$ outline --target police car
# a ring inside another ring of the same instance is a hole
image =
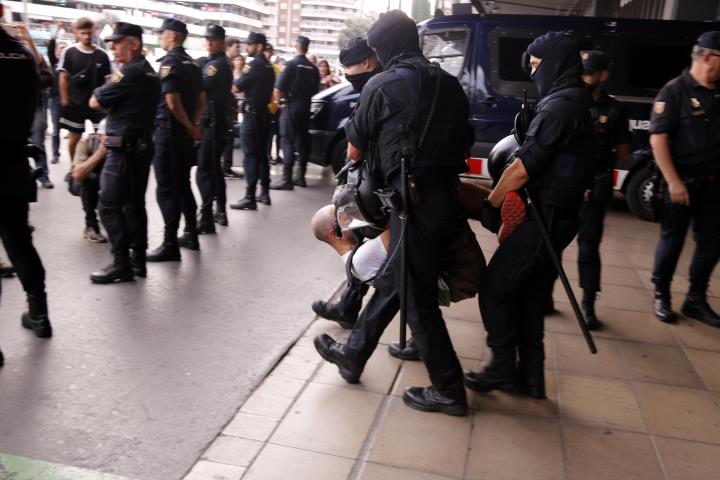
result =
[[[572,30],[583,50],[603,50],[612,59],[608,92],[623,104],[629,116],[628,128],[631,134],[631,155],[618,161],[614,174],[615,190],[624,194],[630,210],[641,219],[651,219],[650,200],[653,188],[652,156],[649,149],[648,138],[650,111],[654,97],[660,88],[689,65],[692,46],[700,32],[720,29],[719,23],[584,17],[474,14],[444,16],[419,23],[421,43],[426,57],[439,63],[448,72],[458,77],[468,97],[470,105],[470,120],[475,129],[476,139],[468,164],[468,176],[489,177],[486,158],[493,145],[509,133],[515,114],[519,111],[525,91],[532,104],[538,96],[537,89],[530,79],[526,46],[536,37],[552,30]],[[344,125],[359,96],[348,83],[342,83],[313,97],[311,126],[312,146],[311,162],[330,167],[336,172],[344,164],[347,141],[344,135]]]

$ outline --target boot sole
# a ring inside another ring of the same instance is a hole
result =
[[[106,284],[119,283],[133,281],[135,278],[134,273],[131,275],[111,278],[109,279],[98,279],[91,276],[90,279],[92,283],[97,284]]]
[[[467,416],[468,411],[468,407],[459,405],[445,406],[428,406],[424,404],[419,404],[415,402],[403,395],[403,402],[409,407],[422,412],[440,412],[452,416]]]
[[[701,314],[683,306],[681,309],[681,313],[685,316],[701,322],[705,324],[716,328],[720,328],[720,323],[708,322],[703,319]]]
[[[351,384],[355,384],[359,383],[359,376],[354,375],[351,371],[340,365],[332,358],[325,354],[319,343],[318,339],[314,339],[313,342],[316,350],[321,357],[326,361],[337,366],[340,375],[346,382]]]

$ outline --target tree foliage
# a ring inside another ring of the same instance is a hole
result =
[[[338,46],[343,49],[350,39],[358,37],[366,38],[369,29],[375,21],[375,17],[367,15],[358,15],[347,19],[344,23],[344,27],[338,32]]]

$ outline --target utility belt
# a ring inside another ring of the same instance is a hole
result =
[[[255,106],[246,101],[242,103],[241,112],[244,114],[254,114],[259,113],[259,110],[255,108]]]
[[[148,150],[151,143],[150,137],[145,135],[133,135],[128,134],[120,136],[110,135],[106,135],[104,144],[109,150],[131,151],[139,152]]]

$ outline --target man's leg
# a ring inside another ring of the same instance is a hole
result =
[[[161,211],[165,226],[164,231],[164,239],[161,246],[147,254],[147,261],[176,261],[181,259],[177,237],[181,213],[178,195],[174,178],[178,173],[174,171],[180,168],[172,163],[180,160],[173,156],[174,151],[172,143],[171,130],[167,127],[161,126],[156,129],[155,140],[155,151],[153,159],[153,166],[157,185],[156,192],[157,201]]]
[[[292,172],[293,174],[295,144],[292,126],[292,118],[290,110],[290,105],[287,106],[281,110],[279,120],[280,141],[282,146],[283,158],[283,174],[282,179],[275,182],[271,185],[271,189],[286,190],[292,190],[294,186],[292,182]]]
[[[53,130],[52,133],[52,153],[53,157],[51,163],[58,163],[60,155],[59,147],[60,147],[60,127],[59,123],[60,115],[60,102],[58,96],[53,96],[49,98],[49,105]]]
[[[85,228],[84,235],[85,239],[93,243],[102,243],[106,241],[100,232],[98,220],[96,211],[98,207],[99,198],[100,182],[99,172],[97,170],[83,181],[83,187],[81,193],[81,199],[85,216]]]
[[[298,168],[293,178],[293,183],[298,186],[303,187],[307,187],[305,176],[311,148],[311,141],[309,131],[309,110],[303,109],[297,113],[294,125],[296,150],[298,154]]]
[[[216,183],[213,165],[214,161],[213,154],[214,147],[212,138],[215,128],[204,128],[203,133],[204,140],[201,144],[197,156],[196,183],[201,196],[200,218],[198,228],[198,233],[214,233],[215,229],[213,217],[213,202],[216,196],[215,183]]]
[[[176,151],[182,151],[183,153],[178,160],[179,167],[177,170],[179,174],[176,178],[180,204],[184,219],[184,230],[183,235],[177,239],[180,246],[192,250],[200,250],[198,238],[197,223],[197,204],[192,191],[191,182],[191,169],[197,157],[197,153],[192,139],[186,135],[180,136],[180,134],[175,144]]]
[[[225,137],[221,131],[216,131],[216,139],[215,156],[212,165],[212,177],[214,181],[215,198],[216,204],[215,211],[219,213],[225,213],[227,200],[226,193],[226,185],[221,163],[221,157],[222,153],[225,149],[226,140]]]
[[[244,156],[243,161],[246,183],[246,192],[245,197],[237,202],[230,205],[231,209],[246,210],[257,210],[256,197],[256,189],[258,180],[260,165],[257,157],[256,134],[257,123],[256,114],[251,113],[245,114],[241,128],[241,139]]]
[[[140,146],[134,155],[133,167],[129,174],[129,180],[128,199],[124,210],[129,230],[131,254],[130,259],[131,266],[135,275],[142,277],[147,276],[146,263],[146,251],[148,246],[147,223],[147,216],[145,200],[151,161],[153,157],[153,146],[149,142]]]
[[[267,137],[269,129],[269,125],[270,119],[268,114],[259,114],[257,118],[258,126],[256,130],[257,154],[259,166],[259,179],[261,190],[258,201],[266,205],[271,205],[271,201],[269,192],[270,188],[270,168],[267,150]]]
[[[50,180],[45,145],[45,140],[47,128],[47,101],[46,96],[42,95],[41,105],[36,109],[31,136],[30,142],[39,148],[38,155],[36,162],[36,167],[42,169],[42,176],[39,180],[43,188],[53,188],[54,186]]]

